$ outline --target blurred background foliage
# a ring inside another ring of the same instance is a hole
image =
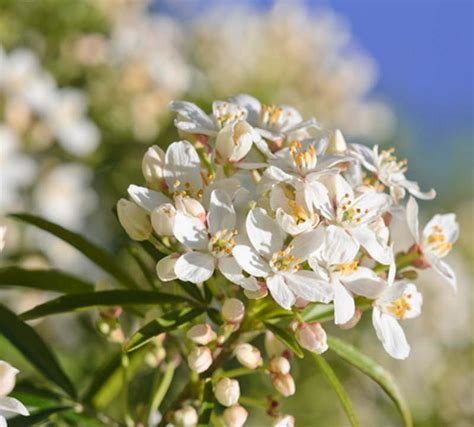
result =
[[[377,61],[392,65],[390,44],[397,35],[372,22],[392,12],[394,19],[409,12],[406,29],[409,33],[414,19],[450,8],[439,26],[462,27],[457,19],[472,12],[472,2],[413,2],[388,2],[385,12],[372,2],[305,2],[246,1],[232,6],[227,1],[55,0],[0,0],[0,221],[8,225],[7,242],[0,263],[6,265],[16,262],[33,267],[52,266],[85,274],[107,288],[107,279],[71,248],[43,234],[22,228],[3,216],[8,212],[23,210],[34,212],[82,233],[117,254],[131,271],[137,271],[126,247],[127,238],[116,222],[112,209],[130,183],[141,183],[141,157],[149,144],[167,145],[175,138],[167,105],[172,98],[196,101],[209,108],[212,101],[245,91],[267,102],[292,104],[307,116],[315,116],[325,127],[342,129],[348,140],[396,147],[400,156],[411,158],[409,176],[420,181],[423,188],[436,187],[439,197],[427,209],[441,212],[456,211],[461,227],[460,241],[451,258],[461,287],[455,296],[432,275],[422,276],[421,289],[425,294],[424,316],[406,326],[414,352],[405,363],[387,358],[369,327],[360,327],[351,334],[356,344],[392,371],[410,400],[417,426],[468,426],[474,423],[472,306],[473,216],[473,188],[472,43],[460,36],[453,50],[464,54],[448,67],[462,70],[465,80],[458,81],[453,73],[433,87],[443,93],[450,90],[448,78],[455,80],[452,92],[463,94],[464,99],[448,98],[445,106],[436,94],[426,98],[432,109],[420,105],[420,91],[413,91],[413,103],[406,92],[410,83],[423,86],[423,72],[432,77],[431,61],[436,65],[438,51],[427,45],[421,22],[412,47],[422,49],[425,69],[420,71],[416,59],[408,78],[390,86],[377,68]],[[96,316],[61,316],[37,324],[38,331],[57,347],[62,362],[82,386],[87,386],[87,375],[117,351],[117,345],[106,342],[96,329]],[[299,392],[284,404],[300,426],[345,426],[344,414],[319,373],[306,361],[294,367]],[[399,425],[394,410],[375,385],[334,359],[364,425]],[[0,296],[19,313],[47,298],[44,294],[6,290]],[[0,355],[28,373],[28,365],[4,342],[0,340]],[[362,39],[374,40],[373,51],[385,53],[375,57],[350,29],[351,17],[358,26]],[[270,385],[249,381],[242,384],[248,395]],[[264,421],[256,411],[249,425],[260,426]],[[472,39],[472,26],[461,29],[462,35]],[[399,62],[401,76],[407,75],[407,64]],[[463,81],[471,82],[471,87],[459,88]],[[399,99],[393,88],[402,87]],[[390,67],[390,77],[398,73]],[[138,391],[147,384],[136,384]],[[179,389],[179,379],[172,389]]]

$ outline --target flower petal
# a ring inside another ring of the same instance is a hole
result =
[[[187,247],[193,249],[200,249],[202,250],[207,249],[209,239],[207,229],[201,220],[193,216],[187,215],[179,211],[177,211],[175,218],[173,229],[173,233],[177,240]]]
[[[341,227],[331,225],[326,228],[324,247],[322,251],[322,256],[329,265],[333,265],[347,263],[353,261],[357,254],[360,246],[358,242],[352,237]]]
[[[198,252],[188,252],[180,257],[175,264],[175,273],[180,280],[195,283],[200,283],[209,279],[214,272],[215,266],[215,258],[211,255]]]
[[[157,263],[156,267],[156,271],[158,276],[161,281],[171,281],[177,278],[175,271],[175,265],[178,258],[176,253],[163,258]]]
[[[1,397],[0,400],[0,413],[4,411],[6,412],[15,413],[25,416],[29,416],[29,413],[25,406],[18,400],[14,398],[10,397]]]
[[[229,231],[234,228],[236,220],[236,216],[232,201],[228,194],[223,190],[216,189],[211,194],[209,212],[207,218],[209,230],[212,236],[220,230],[228,229]]]
[[[351,293],[337,280],[332,280],[331,283],[333,287],[334,291],[334,301],[335,323],[338,324],[342,324],[346,323],[354,317],[355,311],[355,304],[354,299]]]
[[[254,276],[246,277],[242,274],[242,269],[233,257],[221,257],[218,261],[218,267],[221,273],[230,281],[235,284],[239,285],[245,289],[252,291],[256,291],[260,289],[260,288]]]
[[[290,243],[295,247],[291,250],[291,254],[296,258],[298,258],[302,261],[305,261],[324,244],[324,227],[318,227],[313,230],[303,234],[301,234],[294,238]]]
[[[390,247],[389,247],[378,240],[375,232],[367,227],[359,227],[352,230],[351,229],[351,233],[356,240],[365,248],[371,257],[382,264],[386,265],[390,265],[393,258]]]
[[[399,359],[406,359],[410,352],[410,347],[406,339],[403,329],[395,318],[382,312],[376,307],[373,308],[372,319],[373,325],[377,335],[387,353],[394,358]]]
[[[134,202],[141,207],[147,211],[150,212],[155,208],[165,203],[170,203],[170,199],[161,193],[156,191],[150,190],[148,188],[135,185],[130,185],[128,188],[128,193]]]
[[[170,109],[178,113],[178,117],[176,118],[174,123],[177,128],[189,133],[195,133],[214,136],[216,133],[215,125],[209,116],[201,109],[192,103],[184,101],[172,101],[169,105]]]
[[[334,291],[328,282],[321,280],[318,274],[312,271],[302,270],[304,271],[299,271],[292,274],[284,274],[285,280],[292,291],[298,296],[308,301],[316,302],[329,303],[333,298]]]
[[[248,214],[246,222],[246,227],[249,238],[253,246],[259,254],[267,258],[270,258],[272,254],[282,248],[284,239],[283,233],[277,222],[270,217],[262,208],[254,208]]]
[[[455,273],[451,267],[447,263],[440,259],[435,257],[429,257],[429,260],[434,270],[440,275],[452,286],[455,291],[457,290],[457,279]]]
[[[233,248],[232,253],[238,264],[249,274],[253,276],[260,277],[266,277],[270,270],[268,265],[258,254],[258,253],[249,246],[245,245],[237,245]]]
[[[409,230],[413,237],[416,243],[420,243],[419,230],[419,218],[418,220],[419,210],[418,205],[416,199],[410,195],[406,208],[406,219]]]
[[[380,295],[387,287],[386,282],[378,277],[373,271],[365,267],[359,267],[351,274],[340,278],[341,281],[347,289],[349,289],[352,293],[372,299],[374,299]]]
[[[266,283],[269,290],[272,296],[277,303],[282,307],[288,310],[290,310],[296,300],[295,296],[286,283],[282,275],[277,274],[267,278]]]
[[[181,191],[191,192],[191,193],[199,191],[202,187],[201,169],[201,165],[199,157],[193,145],[186,141],[179,141],[171,144],[166,151],[165,162],[165,179],[170,190],[174,192]]]

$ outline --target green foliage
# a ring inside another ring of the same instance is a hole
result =
[[[284,344],[293,352],[299,357],[301,358],[304,356],[301,348],[296,340],[293,335],[290,335],[287,331],[280,327],[276,325],[269,322],[264,322],[264,325]]]
[[[58,406],[54,407],[43,409],[36,411],[25,417],[20,415],[8,420],[8,425],[11,427],[21,427],[34,426],[44,422],[48,420],[52,416],[59,413],[70,409],[70,406]]]

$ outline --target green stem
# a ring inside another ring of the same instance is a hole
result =
[[[252,398],[244,396],[240,396],[239,403],[243,404],[241,405],[262,409],[267,410],[268,408],[268,402],[266,399],[262,399]]]
[[[253,369],[248,368],[244,367],[240,367],[242,368],[238,368],[227,371],[220,371],[216,372],[214,380],[216,381],[221,378],[227,377],[228,378],[232,378],[240,376],[248,375],[258,373],[262,373],[266,371],[264,367]]]
[[[128,369],[130,362],[128,355],[125,351],[123,351],[121,360],[122,370],[123,384],[122,393],[123,397],[124,417],[125,424],[129,427],[133,427],[135,424],[131,415],[130,412],[128,397],[128,384],[129,380]]]
[[[410,266],[411,266],[414,261],[421,257],[421,254],[416,251],[411,251],[411,252],[399,254],[396,258],[396,263],[397,271],[401,270]],[[388,265],[379,264],[373,268],[375,273],[378,273],[386,271],[390,268]]]
[[[170,361],[167,365],[165,369],[164,373],[159,386],[154,394],[154,396],[150,408],[149,413],[150,415],[157,411],[171,384],[174,376],[175,368],[176,370],[176,365],[174,361]]]

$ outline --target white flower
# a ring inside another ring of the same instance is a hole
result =
[[[269,363],[268,367],[271,373],[287,375],[290,371],[290,367],[291,368],[289,360],[285,357],[281,356],[276,356],[278,357],[272,357]]]
[[[414,239],[422,253],[433,269],[451,285],[455,290],[457,287],[457,282],[455,273],[452,269],[446,262],[442,260],[451,250],[459,235],[459,226],[456,220],[455,214],[436,215],[426,224],[420,238],[418,216],[418,204],[414,198],[410,197],[407,204],[406,211],[407,223],[410,231]]]
[[[327,337],[326,333],[320,324],[316,322],[314,323],[302,323],[298,325],[295,332],[295,336],[300,345],[304,348],[310,351],[315,353],[320,354],[324,352],[328,349],[327,341]]]
[[[285,235],[277,223],[262,208],[254,208],[249,212],[246,222],[246,230],[251,244],[245,244],[237,245],[233,248],[232,252],[238,264],[250,275],[264,278],[267,286],[275,301],[288,311],[295,302],[297,296],[309,301],[329,302],[331,298],[331,288],[324,283],[315,272],[301,269],[301,264],[307,260],[309,256],[319,248],[323,242],[323,229],[317,229],[296,237],[284,248]]]
[[[237,346],[234,351],[236,357],[241,364],[246,367],[250,369],[255,369],[262,365],[262,359],[260,351],[255,347],[250,344],[246,343],[242,343]]]
[[[259,131],[263,137],[272,141],[283,140],[302,135],[306,137],[310,136],[309,131],[314,130],[318,130],[320,127],[314,118],[304,121],[300,113],[292,107],[285,105],[278,106],[261,104],[257,99],[249,95],[242,94],[230,98],[230,101],[244,108],[248,112],[247,121]]]
[[[0,360],[0,426],[5,427],[7,426],[7,424],[5,416],[13,414],[19,414],[24,416],[28,416],[29,412],[23,404],[15,398],[6,396],[14,389],[16,380],[15,378],[19,371],[8,363]]]
[[[223,406],[230,407],[237,404],[240,397],[240,388],[239,383],[237,380],[229,378],[221,378],[217,383],[215,387],[214,393],[216,398]]]
[[[132,202],[126,199],[120,199],[117,204],[117,213],[119,221],[131,239],[139,241],[147,240],[150,236],[152,232],[152,227],[146,211]]]
[[[396,282],[393,284],[389,284],[373,303],[372,320],[377,336],[390,356],[397,359],[404,359],[408,357],[410,351],[410,347],[407,341],[403,330],[398,321],[417,317],[421,312],[422,296],[417,290],[415,284],[400,282]]]
[[[229,298],[224,301],[222,308],[222,316],[224,320],[230,323],[239,323],[243,320],[245,313],[245,307],[243,303],[239,299],[235,298]]]
[[[293,377],[289,374],[271,373],[271,379],[272,383],[276,390],[282,394],[283,396],[288,397],[295,394],[296,386]]]
[[[236,214],[231,199],[224,190],[214,190],[211,195],[210,206],[206,223],[197,218],[178,211],[175,218],[173,231],[176,239],[189,251],[180,256],[175,265],[175,273],[180,280],[198,283],[208,280],[213,274],[216,268],[229,280],[251,290],[257,290],[258,286],[255,279],[244,277],[241,269],[231,255],[235,243],[234,238],[237,233],[236,226]]]
[[[2,252],[5,247],[5,243],[6,239],[7,227],[2,225],[0,225],[0,252]]]
[[[239,405],[235,405],[225,409],[223,413],[223,420],[225,427],[243,427],[248,417],[248,413],[246,409]]]
[[[142,160],[142,173],[146,181],[148,187],[153,190],[158,191],[162,189],[165,184],[164,180],[165,152],[158,146],[153,144],[147,151],[144,156]]]
[[[209,324],[199,324],[194,326],[187,331],[187,337],[195,343],[201,345],[206,345],[215,340],[217,336],[215,332],[214,332]]]
[[[198,414],[195,408],[191,407],[193,406],[186,405],[174,412],[174,421],[178,427],[195,427],[198,422]]]
[[[175,207],[170,203],[164,203],[154,209],[151,213],[151,223],[154,231],[160,236],[173,236],[174,218],[175,220],[176,211]]]
[[[289,415],[282,415],[275,419],[272,424],[273,427],[294,427],[295,425],[295,421],[293,416]]]
[[[359,266],[359,262],[356,258],[359,251],[359,243],[340,227],[330,225],[325,230],[324,244],[316,254],[309,259],[309,264],[322,280],[330,284],[333,292],[335,319],[335,324],[344,324],[352,319],[355,313],[354,294],[372,298],[378,295],[385,284],[372,270],[366,267]]]
[[[369,191],[356,195],[348,182],[341,175],[326,175],[320,178],[329,190],[330,199],[324,201],[320,208],[321,214],[330,222],[342,228],[353,237],[355,241],[367,251],[372,258],[385,265],[390,265],[393,261],[393,256],[391,251],[386,242],[378,236],[377,232],[371,227],[373,223],[380,219],[382,215],[388,209],[390,201],[389,196],[385,194]]]
[[[393,154],[394,149],[384,150],[379,153],[379,148],[377,144],[371,149],[365,146],[358,144],[351,144],[349,149],[351,154],[358,159],[367,170],[373,174],[376,179],[389,188],[392,197],[396,203],[404,197],[407,191],[414,196],[421,199],[428,200],[432,199],[436,196],[436,192],[432,189],[427,192],[422,192],[416,182],[410,181],[404,176],[407,169],[407,164],[406,160],[398,161]]]
[[[218,132],[216,139],[216,151],[218,159],[222,162],[236,163],[243,159],[250,151],[254,143],[259,142],[261,138],[257,131],[245,121],[239,120],[228,124]]]
[[[201,347],[195,347],[190,353],[187,358],[189,367],[194,371],[199,373],[205,372],[211,365],[213,360],[211,352],[209,348],[203,346]]]

